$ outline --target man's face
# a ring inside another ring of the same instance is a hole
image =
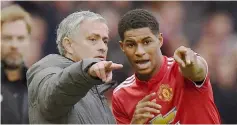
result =
[[[16,68],[22,65],[23,61],[23,57],[25,54],[29,44],[29,35],[25,21],[21,20],[17,20],[15,21],[7,22],[3,23],[2,27],[1,38],[1,50],[2,58],[1,60],[9,67]]]
[[[109,31],[107,25],[104,23],[98,20],[86,20],[82,22],[77,33],[73,35],[72,49],[73,53],[72,51],[73,60],[76,61],[80,61],[81,59],[90,58],[99,58],[103,60],[107,60],[106,59],[108,48],[107,43],[108,45],[108,35]]]
[[[127,57],[132,66],[135,70],[136,73],[143,75],[148,75],[154,72],[159,62],[158,58],[161,54],[161,52],[159,51],[163,41],[161,36],[157,34],[157,36],[154,35],[149,28],[141,28],[137,29],[133,29],[125,32],[124,35],[124,40],[121,42],[120,43],[121,48]]]

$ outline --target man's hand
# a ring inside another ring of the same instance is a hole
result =
[[[187,48],[183,46],[182,46],[177,49],[176,50],[174,54],[174,58],[179,65],[183,67],[181,68],[184,68],[192,65],[197,63],[197,57],[195,53],[189,48]]]
[[[206,71],[207,68],[203,59],[202,60],[200,56],[199,58],[190,48],[187,48],[183,46],[182,46],[177,49],[176,50],[174,54],[174,58],[176,62],[180,65],[180,68],[182,73],[185,77],[190,79],[195,82],[204,80],[205,77],[207,72]]]
[[[161,112],[160,111],[161,105],[157,104],[156,105],[156,101],[154,98],[151,102],[150,100],[156,95],[156,93],[152,93],[152,94],[146,96],[140,101],[138,103],[134,112],[133,117],[131,121],[131,124],[145,124],[149,119],[154,117],[154,115],[152,113],[156,114]]]
[[[88,72],[91,76],[100,78],[103,82],[107,83],[112,80],[112,70],[119,69],[120,69],[124,66],[122,64],[118,64],[114,63],[111,61],[103,61],[96,63],[91,66],[88,71]]]

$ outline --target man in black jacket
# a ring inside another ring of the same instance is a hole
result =
[[[103,92],[107,90],[112,84],[108,83],[112,80],[112,70],[122,68],[122,65],[114,63],[110,61],[106,61],[106,59],[108,48],[108,34],[109,32],[107,24],[105,20],[101,15],[88,11],[74,12],[68,16],[59,24],[57,32],[57,43],[60,55],[52,54],[45,57],[33,65],[27,72],[27,77],[29,101],[29,119],[31,124],[41,124],[45,123],[50,124],[62,123],[67,124],[115,124],[115,120],[110,110]]]
[[[23,59],[25,50],[29,47],[29,42],[31,30],[30,19],[31,21],[30,15],[24,10],[19,6],[15,5],[11,5],[11,6],[4,8],[1,12],[1,50],[2,48],[1,55],[1,94],[2,98],[1,105],[1,124],[25,124],[29,123],[28,116],[28,105],[27,88],[26,73],[27,69],[24,65]]]

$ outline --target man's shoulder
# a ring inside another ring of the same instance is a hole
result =
[[[42,78],[48,75],[49,74],[55,73],[55,71],[59,71],[57,70],[65,68],[61,66],[59,66],[65,64],[66,61],[68,61],[68,65],[72,64],[73,63],[62,56],[55,54],[51,54],[49,55],[48,55],[43,58],[31,66],[27,71],[26,75],[27,81],[32,81],[35,76],[40,77],[42,76]]]
[[[72,61],[60,55],[56,54],[50,54],[44,57],[40,60],[34,64],[33,63],[32,67],[37,66],[48,67],[58,65],[63,64],[67,62],[73,63],[72,62]]]
[[[40,71],[46,68],[53,67],[65,68],[66,67],[74,63],[70,60],[60,55],[56,54],[51,54],[49,55],[48,55],[43,58],[34,64],[29,68],[27,72],[30,73],[28,72],[36,71],[34,70]]]
[[[113,90],[113,95],[115,95],[117,93],[119,93],[117,92],[125,89],[129,89],[132,85],[134,85],[136,80],[135,79],[135,74],[133,74],[133,75],[129,77],[119,85]]]
[[[175,72],[175,74],[178,73],[179,73],[179,65],[178,64],[173,57],[168,57],[164,56],[165,60],[165,64],[164,64],[162,69],[169,71],[167,72],[170,73],[174,74]]]

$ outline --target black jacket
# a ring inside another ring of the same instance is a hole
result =
[[[24,67],[22,71],[22,79],[12,82],[11,82],[8,80],[4,71],[4,66],[2,62],[1,65],[1,94],[2,98],[1,107],[1,124],[25,124],[29,123],[28,116],[28,93],[27,88],[26,73],[27,69]]]

